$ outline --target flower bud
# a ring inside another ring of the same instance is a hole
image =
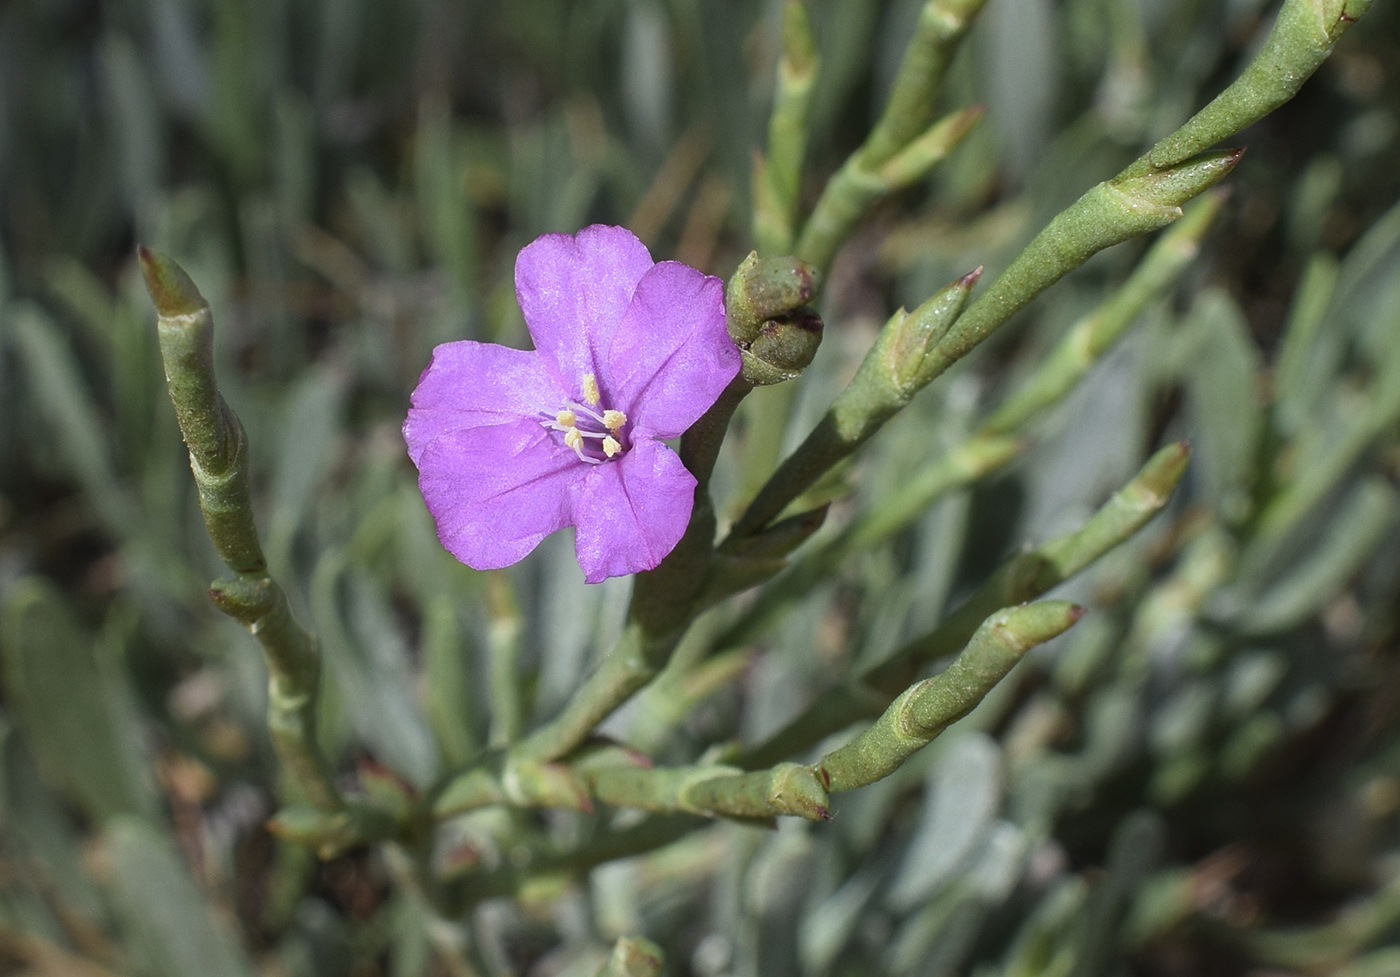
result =
[[[801,308],[789,315],[764,321],[756,331],[754,338],[748,343],[739,342],[742,358],[741,377],[755,386],[769,385],[796,378],[811,362],[821,342],[823,327],[822,319],[811,308]]]
[[[816,269],[792,256],[759,259],[756,252],[751,252],[728,281],[725,300],[728,331],[734,342],[742,348],[747,348],[757,341],[770,320],[788,317],[812,300],[819,288],[819,277]]]

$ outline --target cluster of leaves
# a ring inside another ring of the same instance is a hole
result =
[[[1393,972],[1400,907],[1396,630],[1400,452],[1400,56],[1395,5],[1378,2],[1292,104],[1253,129],[1232,197],[1202,199],[1151,253],[1131,242],[1093,259],[898,414],[858,455],[803,496],[833,505],[824,528],[763,591],[702,616],[658,679],[602,731],[665,764],[777,762],[783,731],[813,715],[844,743],[840,678],[873,675],[897,648],[960,632],[960,606],[992,611],[1024,597],[1160,443],[1190,437],[1194,457],[1164,514],[1065,586],[1090,612],[1066,638],[1036,651],[965,719],[882,780],[833,798],[834,821],[758,824],[492,804],[444,819],[430,836],[352,849],[327,861],[265,829],[276,809],[307,801],[278,765],[266,732],[266,678],[247,633],[212,609],[205,583],[219,576],[163,382],[151,314],[130,252],[137,236],[179,257],[214,307],[220,384],[247,428],[266,559],[325,655],[318,734],[342,790],[387,811],[412,811],[452,773],[553,718],[626,628],[627,581],[586,588],[563,538],[509,573],[475,574],[438,547],[398,436],[409,389],[435,343],[466,336],[518,344],[525,337],[509,286],[513,253],[535,235],[600,220],[630,225],[658,253],[727,275],[753,243],[825,266],[826,342],[800,381],[758,388],[743,402],[711,483],[722,525],[734,520],[843,390],[886,317],[981,263],[995,277],[1054,213],[1126,165],[1239,74],[1270,27],[1264,4],[992,1],[947,72],[945,110],[985,101],[988,115],[909,178],[877,153],[841,167],[876,123],[923,2],[807,4],[816,47],[782,46],[779,10],[711,2],[332,3],[214,0],[92,4],[31,0],[0,8],[0,652],[0,967],[44,974],[594,973],[625,933],[656,939],[676,974],[1104,974]],[[884,200],[843,249],[793,227],[832,173]],[[1182,469],[1170,445],[1131,498],[1158,509]],[[785,99],[807,98],[795,158],[771,151],[754,174],[753,146],[784,146]],[[650,950],[624,941],[611,966],[647,972]]]

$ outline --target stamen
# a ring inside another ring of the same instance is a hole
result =
[[[543,413],[539,424],[546,429],[563,433],[563,443],[575,452],[580,461],[592,465],[603,464],[626,450],[619,436],[629,420],[624,412],[612,409],[601,409],[601,392],[595,374],[585,374],[582,378],[583,398],[586,404],[569,401],[555,411],[551,420],[548,413]],[[600,449],[605,457],[599,458],[591,452]],[[591,445],[589,452],[585,452],[585,445]]]
[[[580,460],[589,464],[601,464],[603,459],[596,459],[585,456],[582,450],[584,434],[578,428],[574,427],[568,429],[564,437],[564,444],[573,449]]]

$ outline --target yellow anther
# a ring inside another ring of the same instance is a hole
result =
[[[606,436],[602,442],[602,449],[607,457],[611,458],[617,454],[622,450],[620,443],[611,436]]]
[[[576,424],[577,418],[574,411],[567,409],[560,409],[556,415],[556,422],[560,427],[567,428],[573,428]]]
[[[582,433],[575,427],[570,427],[564,437],[564,444],[577,452],[582,450],[583,438]]]
[[[610,409],[603,412],[603,423],[608,430],[615,432],[622,428],[627,423],[627,417],[625,413],[617,410]]]
[[[595,406],[599,404],[601,398],[599,388],[594,374],[585,374],[582,381],[583,386],[584,400],[591,406]]]

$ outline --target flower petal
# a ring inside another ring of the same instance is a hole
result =
[[[509,420],[504,423],[449,432],[429,442],[419,455],[419,488],[436,523],[440,542],[460,561],[476,569],[496,569],[522,560],[545,536],[569,523],[573,489],[589,469],[534,420]]]
[[[543,367],[539,353],[470,341],[460,341],[437,346],[411,397],[412,406],[403,427],[404,437],[415,466],[429,443],[450,432],[500,424],[516,418],[542,419],[562,406],[566,395]]]
[[[663,438],[677,437],[690,427],[717,399],[742,366],[739,352],[726,331],[722,281],[681,263],[668,261],[655,264],[638,285],[608,352],[615,400],[628,413],[637,431]]]
[[[657,440],[639,440],[617,462],[593,466],[580,486],[574,513],[577,528],[576,555],[588,583],[597,583],[607,578],[655,568],[682,538],[690,518],[696,481],[673,451]]]
[[[576,400],[582,400],[582,377],[594,373],[607,401],[606,353],[639,281],[654,263],[644,244],[630,231],[621,227],[595,225],[581,229],[576,235],[546,234],[525,247],[516,258],[515,277],[517,299],[537,350],[569,395]]]

